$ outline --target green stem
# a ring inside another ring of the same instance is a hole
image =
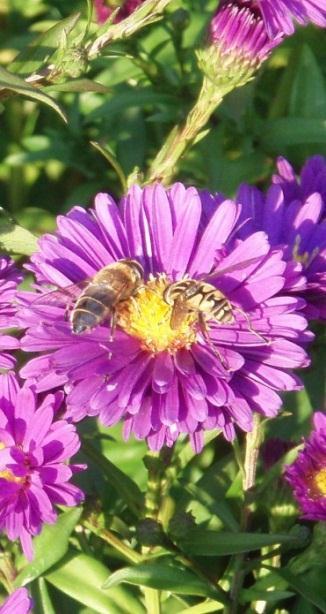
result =
[[[124,39],[131,36],[140,29],[156,21],[160,18],[162,12],[171,1],[172,0],[145,0],[130,16],[118,23],[109,25],[104,33],[86,46],[86,51],[88,59],[91,60],[100,55],[103,48],[115,41]]]
[[[244,499],[241,517],[241,530],[245,532],[248,528],[250,519],[253,490],[255,484],[259,449],[262,439],[260,419],[259,414],[254,414],[253,423],[253,428],[251,432],[247,433],[246,438],[245,456],[243,466],[244,470],[243,477],[243,483]],[[227,614],[236,614],[239,610],[239,598],[245,576],[247,572],[244,564],[245,558],[245,554],[238,554],[234,560],[234,566],[233,579],[230,591],[231,602],[231,606],[226,610]]]
[[[123,542],[113,533],[110,530],[98,527],[93,520],[86,520],[83,524],[89,530],[111,546],[130,562],[135,564],[143,562],[143,556],[137,552],[133,550]]]
[[[161,614],[160,593],[160,592],[154,589],[144,587],[143,590],[145,601],[145,605],[147,614]]]
[[[223,99],[225,91],[221,92],[211,80],[204,76],[202,87],[197,100],[187,117],[184,123],[173,128],[163,146],[153,161],[151,165],[146,183],[151,183],[157,181],[168,183],[175,173],[177,163],[190,145],[194,142],[200,131],[204,128],[212,114]]]

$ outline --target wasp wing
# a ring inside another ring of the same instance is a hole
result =
[[[245,260],[240,263],[236,263],[227,267],[220,269],[217,268],[213,271],[203,277],[204,281],[215,278],[226,274],[234,272],[232,271],[242,270],[252,265],[258,264],[262,261],[262,256],[257,256],[257,257]]]

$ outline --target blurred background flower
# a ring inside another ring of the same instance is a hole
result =
[[[286,468],[285,473],[285,477],[292,489],[294,496],[298,503],[303,519],[326,521],[326,412],[315,412],[313,419],[313,429],[309,437],[305,439],[303,449],[299,453],[297,458],[294,463]]]

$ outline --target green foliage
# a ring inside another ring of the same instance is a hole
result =
[[[82,427],[84,445],[81,454],[88,464],[88,472],[77,477],[88,496],[85,508],[60,512],[57,524],[45,527],[34,541],[36,558],[29,564],[4,539],[0,542],[18,572],[14,586],[28,585],[33,594],[36,614],[70,613],[83,614],[159,614],[157,591],[163,614],[203,614],[230,609],[230,590],[234,577],[240,579],[237,611],[254,612],[259,601],[267,614],[315,614],[326,611],[325,576],[325,534],[304,521],[298,528],[298,513],[282,476],[285,465],[293,460],[302,436],[308,432],[312,410],[321,406],[325,387],[319,334],[313,354],[314,367],[304,377],[305,391],[286,396],[283,414],[263,427],[266,435],[291,440],[295,446],[267,472],[260,456],[257,481],[248,504],[244,496],[241,470],[231,449],[220,437],[208,433],[204,452],[197,457],[185,442],[177,443],[170,461],[142,462],[147,448],[143,442],[122,440],[120,428]],[[37,236],[54,230],[56,215],[66,212],[73,203],[88,206],[97,191],[107,191],[119,197],[135,178],[142,178],[175,124],[184,119],[197,96],[202,78],[194,53],[216,4],[214,0],[170,0],[162,20],[141,16],[138,25],[126,31],[109,24],[99,27],[89,16],[90,3],[59,0],[0,0],[0,89],[1,136],[0,149],[1,251],[24,258],[36,250]],[[309,154],[326,153],[326,55],[323,30],[303,28],[277,48],[254,81],[226,97],[179,163],[177,179],[232,196],[242,181],[267,185],[274,170],[274,157],[283,154],[298,168]],[[146,492],[154,467],[159,484],[157,517],[142,525],[148,512]],[[110,44],[96,48],[95,43],[110,34]],[[251,523],[245,530],[243,520],[249,504]],[[244,441],[241,436],[237,446],[242,454]]]

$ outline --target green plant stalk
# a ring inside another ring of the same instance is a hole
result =
[[[98,527],[94,521],[95,520],[87,520],[82,523],[89,530],[111,546],[117,551],[122,554],[124,558],[130,562],[135,564],[143,562],[143,556],[139,553],[133,550],[123,542],[113,533],[109,530],[104,528]]]
[[[260,445],[262,441],[262,435],[260,418],[259,414],[254,414],[253,421],[253,428],[251,432],[247,433],[246,438],[245,454],[243,466],[244,466],[243,484],[244,500],[241,517],[241,531],[247,531],[251,512],[251,506],[253,499],[253,489],[255,485],[258,458]],[[233,574],[233,579],[230,591],[231,603],[230,607],[224,611],[228,614],[236,614],[239,610],[239,597],[245,576],[247,572],[244,564],[245,558],[245,554],[240,554],[235,556],[234,560],[235,562]]]
[[[131,36],[140,29],[156,21],[160,18],[162,12],[171,1],[172,0],[145,0],[129,17],[116,24],[111,24],[107,27],[106,31],[94,40],[86,45],[86,53],[89,60],[91,60],[99,56],[103,48],[115,41],[124,39]]]
[[[219,87],[208,77],[204,76],[202,86],[197,100],[188,115],[184,123],[173,128],[163,146],[154,159],[150,167],[146,183],[151,183],[158,181],[168,184],[175,173],[177,168],[177,163],[184,154],[188,147],[192,145],[207,123],[213,113],[222,101],[225,95],[232,87]]]

